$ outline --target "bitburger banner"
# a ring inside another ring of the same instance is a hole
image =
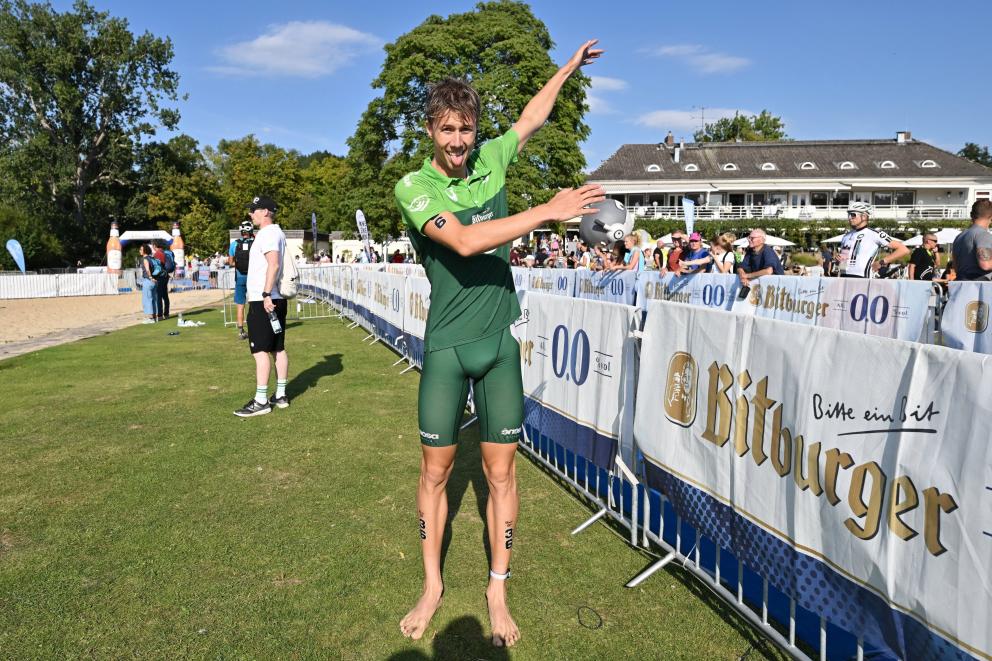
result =
[[[716,274],[704,273],[680,276],[669,273],[662,275],[656,272],[643,272],[638,274],[636,285],[636,301],[638,306],[644,309],[649,301],[663,300],[728,310],[732,309],[734,303],[740,290],[740,282],[737,276],[729,274]]]
[[[583,269],[575,271],[575,277],[574,296],[578,298],[631,305],[635,303],[637,273],[632,271],[616,271],[594,272]]]
[[[372,299],[373,324],[378,337],[396,347],[403,334],[403,325],[405,289],[406,276],[382,271],[372,273],[373,290]]]
[[[541,293],[572,297],[574,293],[576,274],[576,269],[530,269],[528,290]]]
[[[992,331],[989,327],[989,310],[992,303],[992,282],[952,282],[948,283],[949,297],[941,318],[941,328],[944,346],[987,354],[992,352]]]
[[[514,326],[514,335],[519,338],[525,399],[525,422],[529,432],[538,430],[553,441],[605,469],[611,469],[619,446],[623,445],[623,459],[631,465],[632,452],[633,394],[636,365],[636,347],[632,332],[636,329],[639,310],[631,306],[573,299],[530,291],[522,300],[524,313]]]
[[[840,278],[820,278],[770,275],[752,280],[748,296],[744,299],[734,299],[733,310],[781,320],[915,342],[929,342],[926,332],[930,297],[933,288],[930,282],[880,279]]]
[[[407,279],[405,287],[405,309],[403,319],[403,328],[407,346],[405,354],[413,364],[419,367],[423,367],[424,351],[424,340],[430,303],[430,294],[431,290],[429,281],[426,277],[420,278],[411,277]]]
[[[511,268],[513,281],[517,292],[527,291],[529,284],[529,274],[532,269],[529,269],[525,267],[513,266]]]
[[[373,275],[375,271],[370,268],[354,268],[354,288],[353,299],[357,315],[356,319],[361,327],[365,328],[369,333],[373,332],[373,297],[374,285]]]
[[[988,397],[992,390],[992,370],[984,369],[983,356],[933,346],[862,336],[821,327],[800,328],[777,320],[656,301],[649,305],[642,345],[634,439],[644,456],[646,481],[666,494],[684,519],[804,607],[900,658],[992,658],[992,471]]]

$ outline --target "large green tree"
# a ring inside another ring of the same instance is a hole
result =
[[[178,111],[166,105],[178,99],[178,74],[169,68],[173,55],[172,42],[146,33],[135,37],[125,20],[97,11],[83,0],[77,0],[71,12],[59,13],[48,3],[30,3],[25,0],[0,0],[0,165],[3,176],[15,179],[3,191],[8,203],[14,194],[30,202],[45,201],[50,222],[57,223],[64,240],[78,245],[96,245],[106,237],[106,226],[97,227],[87,213],[89,206],[111,207],[103,213],[120,213],[134,181],[134,153],[137,145],[160,127],[175,128],[179,119]]]
[[[387,57],[372,87],[384,92],[370,103],[349,142],[345,191],[336,214],[345,229],[353,227],[355,209],[362,208],[375,235],[396,234],[400,228],[400,215],[394,204],[393,185],[407,172],[419,168],[423,159],[433,153],[425,128],[424,104],[430,86],[446,77],[464,77],[470,81],[482,98],[482,116],[478,118],[478,143],[500,135],[512,126],[529,100],[559,68],[548,55],[554,44],[545,25],[523,3],[499,1],[478,3],[474,11],[442,17],[435,15],[385,47]],[[507,183],[509,207],[512,214],[549,199],[557,188],[580,185],[585,161],[578,145],[590,134],[583,118],[588,78],[578,72],[564,84],[548,123],[528,142],[517,163],[509,169]]]
[[[737,113],[732,118],[728,117],[722,118],[715,122],[706,124],[703,130],[695,132],[694,137],[696,142],[770,141],[787,139],[784,124],[780,117],[772,115],[767,109],[758,114],[749,116]]]
[[[992,167],[992,155],[990,155],[988,146],[980,147],[975,143],[968,142],[962,149],[957,152],[957,155],[978,163],[987,167]]]

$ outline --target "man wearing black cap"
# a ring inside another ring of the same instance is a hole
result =
[[[243,407],[233,413],[241,417],[248,417],[270,413],[273,406],[284,409],[290,405],[285,393],[288,377],[288,356],[284,347],[286,304],[278,289],[286,246],[285,234],[274,221],[277,206],[271,198],[257,195],[247,207],[253,224],[259,228],[249,251],[247,286],[248,313],[247,320],[249,345],[256,364],[256,395]],[[270,400],[267,396],[267,387],[271,363],[270,354],[274,354],[277,381],[275,394]],[[274,311],[278,325],[269,317]]]

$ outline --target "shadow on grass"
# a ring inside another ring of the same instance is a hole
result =
[[[669,577],[683,585],[686,589],[739,634],[748,643],[748,649],[742,651],[740,658],[749,658],[754,651],[766,658],[790,658],[778,646],[763,634],[740,613],[695,577],[687,572],[679,571],[677,563],[672,563],[656,576],[663,576]],[[562,477],[541,464],[530,462],[539,470],[550,478],[592,513],[599,508],[591,508],[587,499]],[[605,525],[628,544],[629,531],[609,517],[605,517],[596,525]],[[648,561],[645,570],[655,563],[658,559],[639,548],[631,548]],[[797,639],[797,645],[811,658],[815,657],[816,652]],[[769,623],[781,633],[788,634],[769,618]],[[648,580],[661,580],[660,577]]]
[[[438,633],[432,642],[432,657],[417,649],[411,649],[398,652],[389,657],[389,661],[441,661],[459,659],[475,659],[499,661],[511,658],[507,649],[493,647],[491,640],[484,635],[482,625],[476,617],[464,616],[453,621],[442,631]]]
[[[483,523],[482,539],[487,559],[487,566],[491,566],[492,557],[488,536],[488,530],[486,514],[486,504],[489,496],[488,485],[482,466],[481,452],[477,422],[459,434],[459,446],[452,471],[447,484],[446,491],[448,499],[448,515],[443,536],[441,552],[441,570],[443,575],[446,556],[451,542],[452,522],[460,511],[465,493],[471,485],[474,492],[479,516]],[[467,413],[463,421],[469,420]]]
[[[328,354],[321,360],[295,376],[287,385],[286,394],[291,399],[297,397],[316,385],[323,377],[335,375],[342,371],[342,353]]]

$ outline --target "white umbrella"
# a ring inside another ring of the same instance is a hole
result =
[[[962,232],[959,229],[948,228],[937,231],[936,234],[939,245],[945,245],[953,243],[954,239]],[[906,246],[914,247],[922,244],[923,235],[917,235],[904,242]]]
[[[780,247],[796,245],[794,243],[774,236],[766,235],[765,240],[765,244],[773,247],[782,246]],[[737,247],[742,247],[748,245],[747,237],[744,237],[733,242],[733,245]]]
[[[821,243],[840,243],[845,234],[841,234],[821,241]]]

